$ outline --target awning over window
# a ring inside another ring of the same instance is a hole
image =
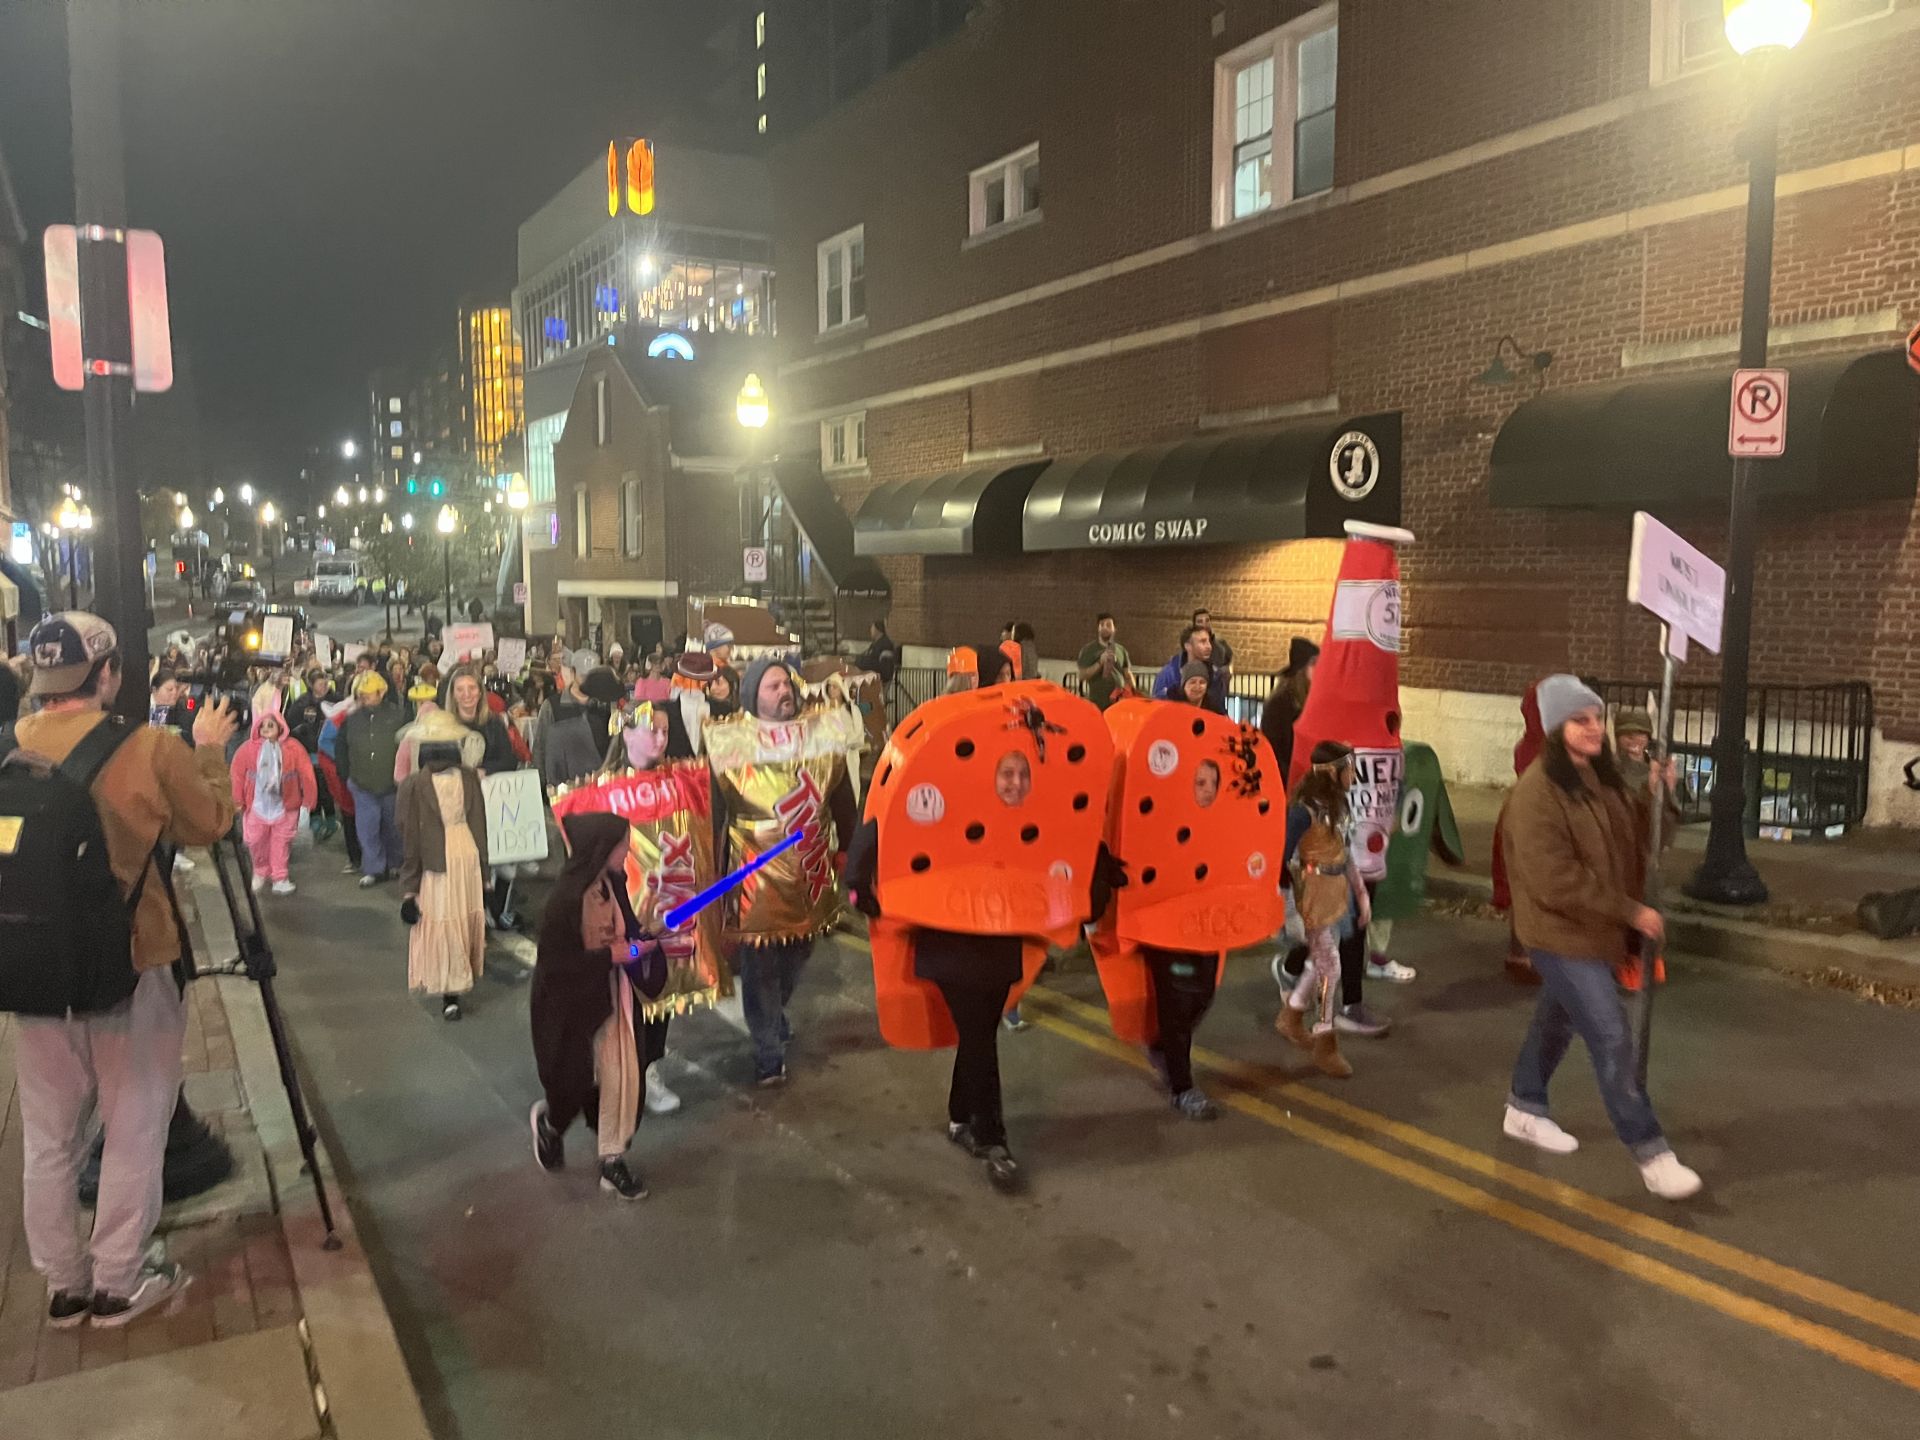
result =
[[[1205,436],[1164,444],[1054,461],[1035,481],[1024,506],[1023,535],[1027,551],[1156,547],[1168,545],[1261,543],[1313,537],[1340,538],[1348,518],[1395,526],[1401,522],[1401,432],[1399,412],[1339,421],[1320,419],[1277,429]]]
[[[891,585],[872,563],[855,557],[852,521],[823,478],[818,460],[781,460],[773,466],[772,476],[791,518],[839,594],[889,595]]]
[[[1050,462],[1040,459],[1012,463],[1002,462],[888,483],[870,493],[854,519],[854,547],[857,555],[1013,555],[1021,552],[1022,509],[1035,479]]]
[[[1731,478],[1728,438],[1732,367],[1548,391],[1521,405],[1501,428],[1492,449],[1490,499],[1495,507],[1677,510],[1727,505]],[[1914,497],[1920,429],[1920,387],[1899,350],[1887,349],[1789,362],[1787,452],[1754,467],[1758,498],[1818,509]]]

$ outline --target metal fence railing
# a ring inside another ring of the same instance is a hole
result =
[[[1812,686],[1755,686],[1750,690],[1746,737],[1749,748],[1745,786],[1746,829],[1750,835],[1828,837],[1862,823],[1866,816],[1874,713],[1872,690],[1864,681]],[[1708,817],[1715,775],[1712,749],[1717,737],[1719,698],[1717,685],[1677,685],[1674,700],[1674,755],[1682,783],[1681,803],[1684,822],[1704,821]],[[1645,707],[1658,687],[1646,681],[1590,681],[1613,710]]]

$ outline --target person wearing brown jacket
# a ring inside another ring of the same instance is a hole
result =
[[[1554,1154],[1572,1153],[1579,1143],[1549,1117],[1547,1086],[1576,1034],[1586,1042],[1609,1118],[1638,1164],[1647,1189],[1665,1199],[1683,1199],[1701,1189],[1701,1177],[1678,1161],[1636,1076],[1634,1040],[1614,979],[1614,965],[1626,955],[1630,932],[1658,945],[1664,933],[1661,915],[1641,902],[1652,796],[1627,789],[1607,740],[1604,702],[1572,675],[1553,675],[1539,684],[1537,696],[1546,738],[1540,757],[1524,772],[1502,814],[1502,841],[1512,897],[1514,930],[1543,982],[1540,998],[1513,1074],[1504,1120],[1505,1135]],[[1650,791],[1671,783],[1670,766],[1655,766],[1649,777]]]
[[[201,708],[193,724],[194,748],[171,729],[142,725],[124,740],[95,778],[91,791],[106,837],[110,865],[125,894],[140,893],[131,921],[131,950],[138,978],[130,998],[102,1012],[55,1017],[17,1016],[15,1050],[23,1140],[23,1218],[32,1261],[50,1286],[49,1326],[118,1327],[178,1295],[192,1280],[183,1268],[148,1252],[162,1206],[162,1160],[181,1078],[186,1015],[181,982],[171,969],[183,954],[182,928],[170,896],[171,856],[157,857],[159,847],[212,844],[230,832],[236,810],[225,755],[237,722],[221,699]],[[29,694],[37,709],[14,729],[20,751],[59,764],[107,717],[123,681],[116,633],[103,619],[73,610],[48,617],[36,626],[28,644],[34,667]],[[90,1242],[78,1239],[77,1181],[91,1138],[86,1118],[96,1110],[106,1128],[98,1197]]]

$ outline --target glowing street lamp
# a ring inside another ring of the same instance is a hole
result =
[[[196,518],[190,507],[183,504],[178,515],[178,527],[183,532],[191,531],[194,527]]]
[[[770,418],[770,401],[757,373],[748,373],[736,401],[736,417],[740,425],[750,430],[760,430],[766,428]]]
[[[445,619],[448,624],[453,623],[454,614],[451,575],[451,540],[458,526],[458,516],[453,506],[449,504],[442,507],[436,519],[436,528],[443,538],[443,548],[445,591]]]
[[[341,451],[343,458],[350,460],[356,457],[358,447],[353,439],[349,438],[343,441],[341,445]]]
[[[530,493],[524,473],[515,472],[510,479],[507,492],[507,504],[512,511],[519,512],[526,510],[530,503]]]
[[[263,526],[271,526],[276,523],[277,514],[273,501],[269,500],[262,505],[260,512],[260,521]]]
[[[222,488],[216,487],[213,491],[211,497],[212,506],[217,507],[225,505],[225,493]]]
[[[342,485],[335,490],[334,499],[336,505],[344,507],[351,502],[351,495],[346,486]]]
[[[243,483],[239,488],[238,494],[240,502],[244,505],[252,505],[254,497],[254,491],[250,483]]]
[[[67,536],[67,570],[69,582],[69,609],[78,609],[75,557],[77,546],[77,532],[83,528],[82,512],[69,493],[62,501],[55,514],[54,525]]]
[[[1703,861],[1685,888],[1693,898],[1721,904],[1760,904],[1768,900],[1768,888],[1746,854],[1745,831],[1750,643],[1755,560],[1757,467],[1774,462],[1739,457],[1733,461],[1719,711],[1714,745],[1709,837]],[[1749,169],[1739,369],[1760,369],[1766,365],[1770,322],[1780,101],[1785,57],[1806,35],[1813,16],[1811,0],[1724,0],[1723,16],[1728,43],[1744,60],[1754,90],[1746,141]]]
[[[412,513],[408,513],[403,515],[401,524],[404,530],[411,531],[414,527],[414,517]]]

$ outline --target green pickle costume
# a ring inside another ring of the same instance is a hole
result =
[[[1458,866],[1464,862],[1464,851],[1438,756],[1430,746],[1412,741],[1404,743],[1404,770],[1397,823],[1388,845],[1385,877],[1377,884],[1372,897],[1372,912],[1376,922],[1371,939],[1375,953],[1386,953],[1389,927],[1377,924],[1410,917],[1419,912],[1425,898],[1429,855],[1436,854],[1449,865]]]

